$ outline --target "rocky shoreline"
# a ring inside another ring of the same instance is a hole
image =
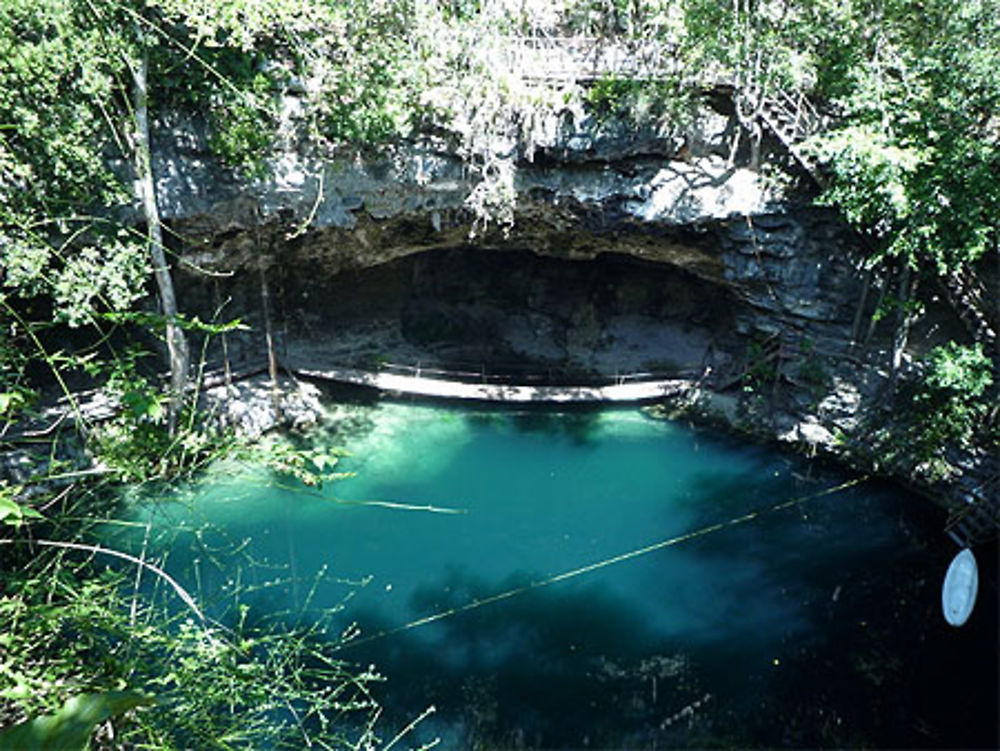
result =
[[[259,374],[204,391],[204,404],[224,423],[254,437],[276,427],[271,386],[261,372],[268,353],[264,332],[272,328],[275,355],[289,371],[358,367],[375,371],[392,363],[517,375],[559,372],[568,377],[608,377],[647,372],[690,378],[693,386],[665,403],[660,412],[708,422],[893,478],[954,509],[1000,472],[997,458],[982,451],[948,454],[954,474],[932,484],[912,465],[884,462],[861,425],[893,419],[885,413],[894,325],[878,308],[883,297],[894,294],[894,277],[864,270],[859,242],[833,209],[813,206],[783,165],[780,144],[764,142],[762,156],[772,178],[749,168],[746,144],[732,152],[740,129],[733,113],[708,102],[690,123],[670,137],[576,121],[539,147],[535,161],[518,161],[513,226],[480,228],[475,234],[466,202],[475,184],[449,140],[423,138],[377,156],[316,156],[307,143],[289,143],[271,156],[271,178],[247,182],[214,161],[198,124],[180,117],[160,124],[154,161],[159,201],[177,243],[175,276],[181,311],[206,321],[240,319],[245,327],[203,342],[207,368]],[[925,314],[911,332],[898,379],[905,383],[919,357],[939,343],[964,336],[961,321],[939,296],[924,290]],[[305,431],[323,410],[318,387],[283,375],[280,387],[283,422]],[[22,459],[11,459],[2,473],[17,478]],[[267,319],[261,302],[265,295],[272,301]]]

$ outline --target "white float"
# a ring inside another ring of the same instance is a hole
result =
[[[968,619],[974,607],[978,588],[978,571],[976,561],[970,549],[963,549],[954,558],[947,571],[942,589],[942,606],[945,619],[952,626],[962,626]]]

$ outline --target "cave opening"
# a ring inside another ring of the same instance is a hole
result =
[[[741,319],[745,304],[725,285],[676,266],[606,251],[587,261],[548,257],[520,247],[500,250],[461,246],[404,256],[376,266],[326,273],[302,263],[275,264],[266,271],[278,357],[290,367],[375,366],[382,363],[423,364],[445,369],[474,367],[502,375],[553,369],[581,375],[652,373],[687,376],[731,368],[743,341]],[[221,281],[187,287],[196,291],[188,305],[201,310],[225,300],[222,317],[239,317],[249,329],[230,335],[226,351],[237,367],[261,359],[265,351],[260,274],[243,271]],[[218,342],[209,349],[210,361],[218,361],[222,355]]]

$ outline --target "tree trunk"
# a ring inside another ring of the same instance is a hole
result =
[[[175,293],[170,270],[165,257],[161,222],[158,209],[152,172],[148,109],[148,52],[144,51],[137,67],[132,68],[134,91],[135,148],[134,163],[137,179],[137,191],[140,195],[147,227],[148,246],[166,327],[166,338],[171,376],[168,410],[168,430],[172,436],[175,432],[187,382],[189,362],[189,349],[184,333],[178,323],[178,313]]]
[[[228,345],[227,333],[224,329],[221,333],[221,342],[223,357],[224,381],[226,388],[227,394],[232,385],[232,376]],[[218,279],[213,279],[213,295],[216,312],[216,321],[220,315],[223,307],[219,287]]]
[[[281,396],[278,382],[277,365],[277,360],[274,347],[273,332],[270,310],[270,296],[267,281],[265,268],[262,264],[259,269],[263,313],[265,326],[265,332],[268,361],[268,369],[271,385],[272,402],[276,421],[281,421]]]
[[[877,297],[872,315],[869,317],[867,329],[862,343],[864,347],[868,346],[874,334],[875,328],[878,322],[879,314],[883,304],[890,281],[889,276],[889,271],[885,270],[882,280],[879,286],[879,292]]]
[[[855,314],[852,325],[851,344],[853,346],[857,344],[864,311],[866,305],[872,277],[872,271],[870,267],[865,270],[860,298]]]
[[[913,317],[909,303],[915,292],[919,277],[911,283],[912,270],[908,262],[904,261],[904,266],[901,274],[896,328],[894,334],[890,377],[892,390],[894,393],[899,371],[902,365],[902,358],[907,344],[909,332]]]
[[[750,157],[749,170],[759,173],[761,164],[761,148],[763,133],[759,119],[755,118],[752,122],[750,137]]]

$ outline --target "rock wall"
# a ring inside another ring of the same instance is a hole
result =
[[[849,432],[887,384],[888,323],[866,330],[877,301],[866,289],[851,234],[832,210],[811,207],[747,167],[746,148],[738,148],[734,165],[726,161],[738,132],[731,117],[707,107],[687,130],[663,139],[619,131],[611,138],[594,123],[581,122],[517,165],[515,222],[509,227],[474,228],[465,203],[476,181],[446,140],[427,138],[369,158],[315,155],[304,145],[274,155],[272,180],[243,182],[212,163],[191,125],[160,132],[155,163],[163,213],[182,242],[177,276],[182,308],[202,316],[241,317],[251,328],[227,337],[226,351],[233,367],[264,361],[262,286],[266,284],[278,354],[287,364],[320,368],[353,363],[475,364],[492,372],[561,368],[579,374],[671,370],[696,375],[702,388],[678,407],[805,448],[844,455],[839,438]],[[213,365],[224,357],[218,338],[207,351]],[[777,166],[781,154],[765,143],[765,162]]]

